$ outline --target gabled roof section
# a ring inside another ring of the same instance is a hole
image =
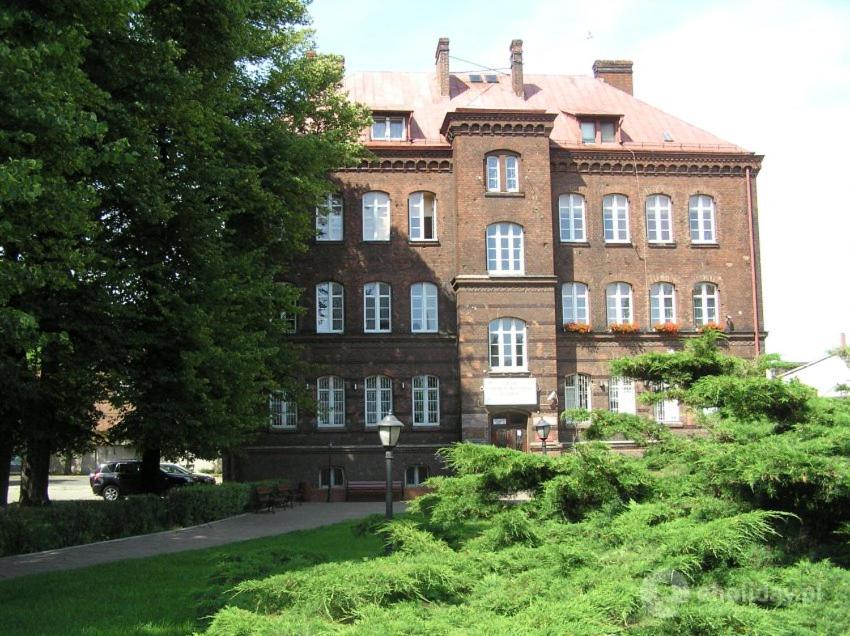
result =
[[[344,88],[352,100],[362,103],[377,111],[411,112],[410,140],[404,143],[443,145],[448,143],[439,130],[447,113],[468,109],[516,111],[541,111],[557,115],[550,138],[554,145],[566,148],[617,148],[691,152],[750,153],[744,149],[649,105],[599,79],[587,76],[545,75],[525,74],[522,97],[513,93],[510,75],[500,74],[498,83],[472,83],[467,74],[450,74],[450,95],[441,96],[435,72],[355,72],[344,79]],[[581,141],[579,119],[583,115],[600,115],[620,118],[622,144],[583,145]],[[674,142],[665,141],[665,133]]]

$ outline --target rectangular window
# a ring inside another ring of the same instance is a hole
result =
[[[559,196],[560,241],[565,242],[582,242],[586,240],[585,227],[585,200],[581,195],[575,194],[565,194]]]
[[[565,377],[565,410],[582,409],[589,410],[591,407],[591,379],[589,375],[583,374],[572,374]]]
[[[390,241],[390,200],[388,194],[381,192],[367,192],[363,198],[363,209],[362,213],[363,229],[363,241]]]
[[[318,404],[317,423],[318,427],[341,427],[345,425],[345,406],[344,383],[342,378],[335,376],[318,377],[317,384],[317,400]]]
[[[328,195],[326,199],[316,209],[316,221],[317,241],[341,241],[343,238],[343,209],[342,198],[337,195]]]
[[[405,118],[401,116],[382,116],[376,115],[373,119],[373,123],[371,131],[371,136],[372,140],[381,141],[403,141],[406,137],[406,131]]]
[[[516,156],[509,155],[505,157],[506,191],[511,192],[518,192],[519,188],[518,183],[518,160]]]
[[[377,282],[379,283],[370,283],[364,286],[364,332],[391,332],[391,290],[389,284]]]
[[[612,412],[619,413],[636,414],[636,403],[633,379],[614,376],[610,378],[609,387],[609,408]]]
[[[342,467],[331,467],[329,468],[325,468],[320,471],[319,488],[340,487],[344,486],[344,475]]]
[[[562,287],[562,311],[564,324],[572,323],[583,324],[588,324],[588,287],[582,283],[565,283]]]
[[[709,244],[717,242],[715,223],[715,206],[712,198],[704,195],[692,196],[689,201],[689,223],[691,239],[692,243],[707,243]]]
[[[285,392],[281,391],[276,391],[269,395],[269,405],[270,427],[274,429],[294,429],[297,424],[297,408],[294,402],[289,399]]]
[[[604,238],[606,243],[628,243],[630,240],[628,210],[628,199],[622,195],[608,195],[603,198],[603,216]]]
[[[342,333],[344,324],[343,315],[343,286],[333,282],[326,282],[316,285],[316,333]]]
[[[414,376],[413,381],[413,426],[439,426],[439,379],[434,376]]]
[[[608,122],[604,121],[600,123],[601,142],[606,143],[610,143],[615,141],[615,124],[612,122]]]
[[[291,335],[297,333],[297,315],[293,312],[281,312],[280,316],[283,333]]]
[[[436,240],[436,202],[435,197],[432,193],[426,192],[417,192],[410,195],[409,200],[409,239],[412,241],[425,241]]]
[[[371,376],[366,379],[365,402],[366,426],[376,426],[383,417],[392,411],[392,383],[391,379],[385,376]]]
[[[437,286],[431,283],[416,283],[411,286],[411,331],[415,333],[426,332],[438,332]]]
[[[582,142],[586,144],[595,143],[596,141],[596,126],[595,121],[585,120],[580,122],[581,130]]]
[[[671,243],[673,238],[672,235],[671,212],[672,207],[670,198],[665,195],[654,195],[647,198],[646,205],[647,239],[649,243]]]
[[[500,186],[499,161],[499,156],[492,155],[487,157],[487,191],[500,191]]]
[[[428,479],[429,475],[428,466],[409,466],[406,470],[406,486],[418,486]]]

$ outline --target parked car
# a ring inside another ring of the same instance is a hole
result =
[[[207,475],[192,472],[184,467],[177,464],[167,463],[161,463],[160,468],[170,474],[177,475],[189,476],[197,483],[214,485],[216,482],[214,477]]]
[[[94,494],[102,497],[108,501],[113,501],[123,496],[151,492],[142,484],[141,465],[141,460],[120,460],[101,464],[90,475],[90,484]],[[160,466],[160,479],[154,492],[161,493],[165,492],[171,488],[194,484],[196,481],[191,474],[174,473],[166,471]]]

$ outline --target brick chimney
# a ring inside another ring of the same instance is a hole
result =
[[[450,93],[449,68],[449,38],[445,37],[439,38],[435,55],[437,80],[440,88],[440,95],[447,97]]]
[[[511,63],[511,78],[512,88],[515,94],[520,97],[524,97],[523,59],[522,58],[522,46],[523,42],[519,39],[515,39],[510,43]]]
[[[626,60],[596,60],[593,65],[593,73],[595,78],[602,80],[614,87],[631,95],[633,94],[633,74],[632,69],[633,65],[632,61]]]

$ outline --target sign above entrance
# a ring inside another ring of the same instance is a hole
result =
[[[522,406],[537,405],[538,401],[537,392],[537,383],[536,378],[484,378],[484,406]]]

